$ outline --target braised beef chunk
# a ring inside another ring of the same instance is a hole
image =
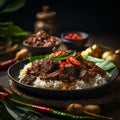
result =
[[[35,76],[29,74],[25,76],[26,77],[22,79],[21,82],[21,83],[29,85],[32,85],[36,78]]]
[[[81,70],[79,76],[77,76],[81,79],[85,77],[87,73],[87,70],[85,69],[83,70]]]
[[[70,64],[68,64],[66,65],[60,69],[59,80],[61,80],[65,82],[70,82],[76,79],[77,77],[77,69],[74,65]]]
[[[45,60],[43,61],[37,61],[33,62],[33,64],[31,68],[28,68],[28,69],[27,73],[32,75],[37,76],[42,75],[46,73],[50,73],[56,71],[58,67],[59,63],[59,61]]]
[[[46,60],[42,62],[41,63],[40,69],[42,70],[39,70],[43,73],[50,73],[55,71],[56,70],[57,70],[59,63],[58,61]]]
[[[49,79],[54,80],[58,80],[59,74],[60,74],[59,70],[54,72],[47,74],[40,75],[42,76],[40,78],[45,79],[48,80],[46,79],[51,80]]]
[[[98,73],[102,75],[103,77],[106,73],[104,70],[97,66],[94,66],[95,73],[98,74]]]
[[[41,76],[40,78],[44,79],[59,80],[66,82],[70,82],[74,81],[77,77],[77,72],[78,74],[77,67],[73,66],[75,65],[69,64],[67,65],[66,65],[63,67],[59,69],[54,72],[48,73],[46,75],[45,71]]]
[[[27,73],[28,74],[34,75],[35,76],[39,76],[40,74],[40,62],[33,62],[33,64],[31,68],[28,68]]]
[[[40,77],[40,79],[47,80],[55,80],[62,81],[67,83],[72,82],[78,79],[81,80],[81,79],[85,81],[86,82],[88,82],[98,74],[101,74],[103,76],[107,73],[99,67],[95,65],[95,63],[88,61],[83,59],[81,55],[76,53],[77,54],[73,55],[76,60],[80,61],[80,65],[73,64],[65,60],[65,64],[60,67],[60,63],[64,61],[47,60],[40,60],[33,62],[32,67],[27,69],[27,76],[20,82],[27,84],[32,84],[36,78],[36,77]]]
[[[76,55],[75,53],[75,57],[74,55],[75,59],[76,59],[81,62],[85,61],[84,60],[81,55],[82,54],[78,53]]]

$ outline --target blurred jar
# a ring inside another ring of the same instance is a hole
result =
[[[49,6],[43,6],[43,11],[42,12],[38,12],[36,15],[37,21],[35,23],[35,32],[39,31],[40,29],[44,30],[50,34],[51,35],[56,35],[57,33],[57,28],[55,20],[56,12],[52,11],[49,10]]]

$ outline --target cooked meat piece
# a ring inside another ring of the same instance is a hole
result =
[[[77,77],[78,74],[76,73],[78,73],[77,68],[76,66],[75,68],[75,66],[71,64],[68,64],[66,65],[60,69],[59,81],[60,80],[61,80],[65,82],[70,82],[74,81]]]
[[[52,36],[51,36],[46,32],[42,30],[40,30],[35,34],[31,35],[26,41],[26,44],[33,46],[38,46],[47,47],[51,46],[56,45],[57,41],[58,41],[56,37]]]
[[[40,74],[40,63],[38,62],[33,62],[33,63],[32,67],[28,68],[27,73],[28,74],[30,74],[35,76],[39,76]]]
[[[26,77],[22,79],[21,82],[21,83],[29,85],[32,85],[36,78],[35,76],[29,74],[25,76]]]
[[[27,73],[35,76],[38,76],[43,74],[48,73],[48,74],[53,72],[57,70],[59,63],[59,61],[45,60],[43,61],[37,61],[33,62],[33,64],[31,68],[28,68],[28,69]]]
[[[59,80],[61,80],[61,81],[69,83],[70,81],[70,76],[67,74],[60,74],[59,76]]]
[[[43,73],[50,73],[55,71],[55,69],[56,71],[59,65],[59,61],[45,60],[41,62],[40,68],[40,72]]]
[[[99,67],[95,65],[92,70],[93,73],[93,71],[97,74],[101,74],[103,76],[107,73],[102,69]]]
[[[54,72],[53,72],[49,74],[44,74],[40,76],[41,79],[50,80],[58,80],[59,74],[60,74],[59,70]]]
[[[81,70],[80,73],[79,78],[82,79],[87,75],[87,70],[85,69]]]
[[[84,60],[81,55],[80,53],[76,53],[74,57],[76,57],[74,58],[81,62],[85,61]]]

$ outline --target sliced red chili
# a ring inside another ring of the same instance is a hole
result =
[[[61,62],[59,65],[60,68],[67,64],[70,64],[67,62]]]
[[[78,65],[79,66],[81,64],[80,61],[79,61],[75,58],[72,56],[68,56],[67,59],[68,62],[74,65]]]
[[[58,51],[54,53],[53,52],[53,57],[57,57],[58,56],[66,54],[65,53],[65,52],[61,50],[59,51]]]

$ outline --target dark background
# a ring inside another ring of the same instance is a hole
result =
[[[26,5],[21,9],[13,13],[10,13],[2,16],[2,20],[5,21],[12,21],[16,24],[17,24],[25,30],[33,32],[34,30],[34,24],[36,20],[36,13],[42,11],[42,6],[45,5],[49,5],[51,10],[56,12],[56,24],[57,22],[59,32],[67,31],[69,30],[73,30],[88,31],[86,32],[93,31],[119,31],[119,20],[120,22],[119,15],[120,17],[119,10],[119,5],[118,3],[114,1],[104,2],[100,0],[101,1],[96,0],[96,1],[87,0],[89,1],[75,0],[27,0],[26,3]]]

